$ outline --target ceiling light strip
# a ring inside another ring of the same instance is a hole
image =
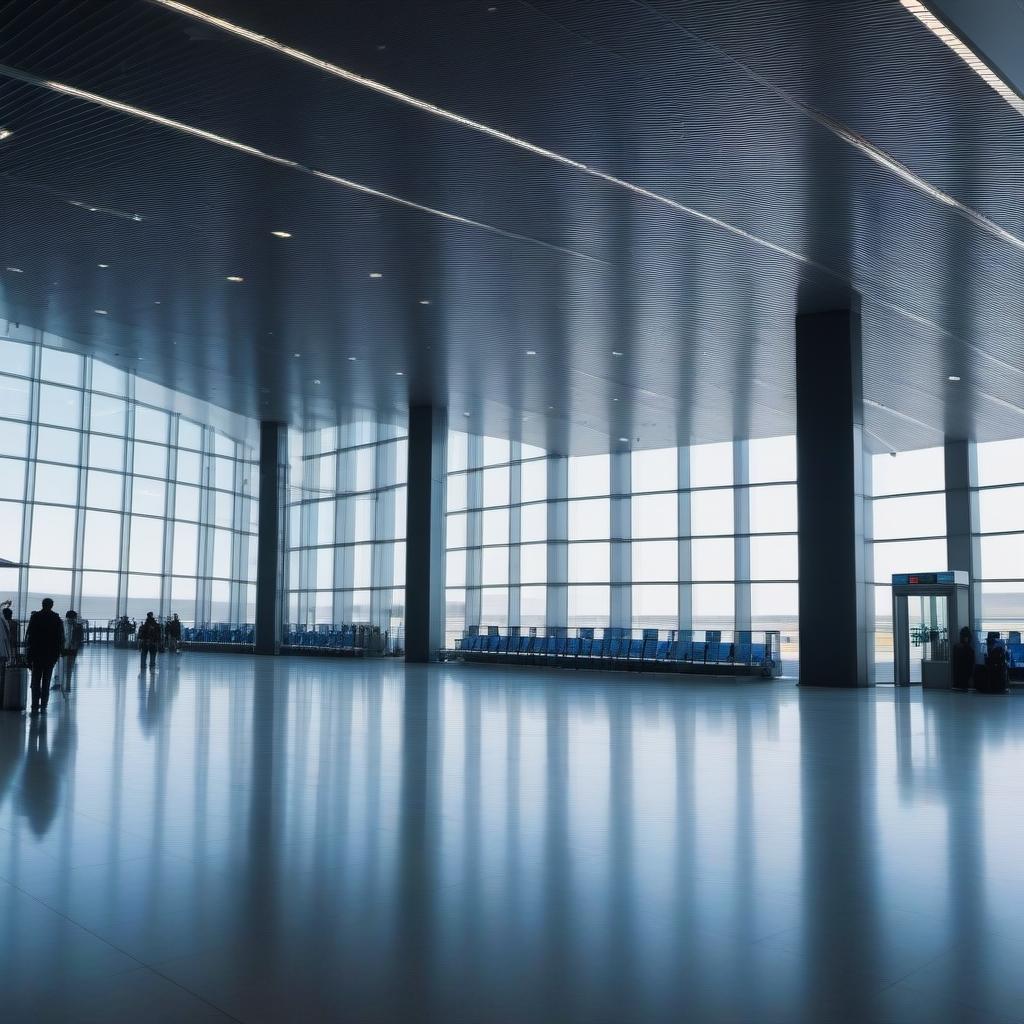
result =
[[[736,68],[791,107],[809,117],[844,141],[853,146],[874,162],[893,173],[910,186],[950,208],[977,227],[1011,244],[1016,248],[1024,250],[1024,241],[980,213],[960,202],[951,195],[943,191],[845,125],[790,93],[744,63],[727,51],[694,32],[675,19],[662,14],[641,0],[636,0],[650,12],[693,41]]]
[[[177,0],[150,0],[158,5],[268,49],[389,98],[593,177],[758,244],[772,251],[837,277],[842,275],[799,254],[662,195],[556,152],[406,93],[229,21],[196,9]],[[799,109],[881,166],[924,194],[954,209],[972,223],[1024,251],[1024,241],[930,183],[858,134],[775,85],[727,53],[669,18],[676,28],[714,51],[795,108]],[[899,0],[910,9],[916,7],[928,13],[916,0]]]
[[[874,409],[929,431],[936,434],[943,435],[944,431],[942,429],[926,423],[883,404],[865,398],[861,400],[863,405]]]
[[[972,395],[977,395],[1003,408],[1013,412],[1019,415],[1024,415],[1024,408],[1007,401],[989,393],[975,386],[972,390]]]
[[[554,151],[416,97],[287,45],[237,24],[196,9],[176,0],[150,0],[155,4],[268,49],[399,102],[582,173],[689,216],[840,280],[846,280],[841,274],[792,250],[769,241],[713,216]]]
[[[899,0],[900,4],[927,28],[973,71],[1010,106],[1019,114],[1024,116],[1024,99],[958,36],[927,7],[918,0]]]
[[[846,126],[820,111],[794,99],[794,103],[806,111],[813,119],[856,148],[873,161],[896,175],[904,181],[928,196],[949,207],[974,225],[1019,249],[1024,250],[1023,240],[976,210],[961,203],[951,195],[938,188]]]
[[[862,432],[877,441],[887,452],[893,453],[896,451],[895,446],[877,433],[865,427],[864,427]]]
[[[132,105],[53,80],[48,80],[16,68],[0,64],[0,75],[79,99],[207,141],[288,169],[294,170],[372,197],[465,226],[483,230],[517,241],[541,246],[565,255],[595,263],[604,263],[599,258],[444,210],[424,205],[334,174],[265,151],[247,144]]]

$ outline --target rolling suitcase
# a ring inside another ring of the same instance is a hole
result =
[[[28,669],[23,666],[13,666],[9,665],[4,669],[3,680],[3,710],[11,710],[20,711],[25,709],[27,704],[28,678]]]

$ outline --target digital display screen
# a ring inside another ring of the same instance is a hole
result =
[[[949,570],[941,572],[892,574],[892,585],[929,585],[946,584],[950,585],[955,583],[955,574]]]

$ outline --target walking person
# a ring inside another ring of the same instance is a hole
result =
[[[166,625],[166,630],[168,653],[180,654],[180,646],[182,631],[182,625],[178,614],[174,613],[171,619]]]
[[[68,610],[65,615],[63,649],[62,690],[65,695],[71,693],[72,679],[72,672],[84,641],[84,630],[75,610]]]
[[[140,672],[145,672],[147,653],[149,657],[149,667],[151,671],[155,669],[157,653],[161,642],[161,629],[152,612],[148,612],[145,620],[138,630],[138,640],[141,659],[140,666]]]
[[[26,645],[31,674],[31,714],[37,714],[47,709],[53,672],[62,652],[64,635],[63,625],[59,616],[53,610],[53,600],[45,597],[40,610],[31,613],[26,632]]]

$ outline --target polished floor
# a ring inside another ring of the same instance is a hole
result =
[[[6,1021],[509,1022],[1024,1021],[1024,698],[892,691],[799,690],[790,683],[683,682],[626,676],[188,654],[140,678],[136,656],[94,648],[82,656],[77,691],[66,706],[56,696],[44,720],[0,714],[0,1019]]]

